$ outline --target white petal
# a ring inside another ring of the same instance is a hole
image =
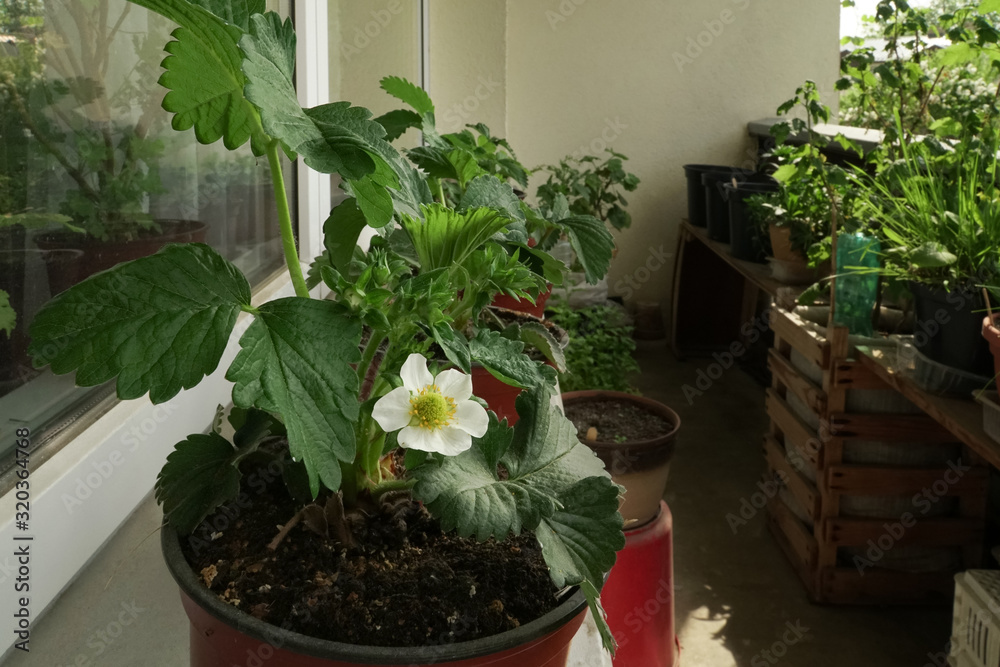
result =
[[[473,386],[471,376],[456,370],[449,369],[440,373],[436,378],[435,383],[438,387],[444,396],[453,398],[456,401],[465,401],[469,399],[472,394]]]
[[[455,417],[454,428],[460,429],[471,436],[478,437],[482,437],[488,429],[489,421],[487,411],[479,404],[473,401],[462,401],[457,403]]]
[[[422,355],[414,353],[409,356],[402,366],[400,373],[404,386],[412,392],[417,392],[429,385],[433,383],[434,379],[427,367],[426,359]]]
[[[429,452],[439,452],[441,448],[440,430],[432,432],[424,428],[412,426],[407,426],[400,431],[398,437],[398,442],[401,447],[411,449]]]
[[[408,425],[411,419],[410,391],[405,387],[400,387],[391,391],[377,401],[373,409],[372,416],[382,429],[387,432],[396,431]]]
[[[472,444],[472,437],[466,432],[456,427],[445,427],[436,433],[439,437],[438,453],[448,456],[455,456],[471,448]]]

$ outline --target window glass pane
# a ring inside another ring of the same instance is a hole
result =
[[[157,83],[167,41],[174,25],[150,11],[122,0],[0,0],[0,285],[17,317],[10,335],[0,329],[0,458],[9,450],[15,425],[29,424],[40,442],[74,420],[93,419],[87,408],[112,393],[112,386],[75,390],[73,375],[57,377],[33,369],[27,356],[27,331],[34,314],[51,296],[116,263],[154,253],[167,242],[206,241],[235,263],[255,285],[281,267],[280,234],[266,159],[255,159],[247,146],[233,154],[220,144],[205,147],[196,142],[193,131],[173,132],[170,115],[161,108],[165,92]],[[268,0],[269,8],[289,15],[290,0]],[[290,192],[295,192],[293,170],[288,166],[285,176]]]

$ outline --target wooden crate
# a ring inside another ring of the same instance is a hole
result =
[[[815,602],[891,604],[951,603],[954,570],[978,567],[982,560],[989,467],[936,422],[923,414],[871,414],[847,411],[849,390],[895,391],[872,373],[850,358],[847,329],[831,328],[825,336],[795,315],[775,308],[770,314],[775,341],[768,360],[774,382],[767,393],[766,408],[771,421],[763,446],[768,479],[782,481],[783,494],[768,503],[769,527]],[[968,470],[942,465],[912,467],[847,463],[844,459],[845,443],[852,451],[857,443],[872,442],[886,448],[919,446],[951,452],[960,447],[962,465],[972,467]],[[953,555],[961,561],[956,566],[918,574],[880,566],[899,553],[915,550]],[[914,508],[898,515],[875,518],[848,515],[840,506],[858,498],[881,498]],[[931,516],[921,509],[947,499],[953,509],[947,516]],[[814,367],[803,373],[802,358]],[[793,363],[792,350],[801,363]]]

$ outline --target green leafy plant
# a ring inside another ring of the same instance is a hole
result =
[[[566,358],[566,371],[559,375],[560,386],[563,391],[591,390],[634,391],[629,378],[640,370],[633,356],[635,345],[632,336],[633,327],[629,324],[620,309],[609,305],[591,306],[575,310],[564,303],[550,305],[547,318],[568,331],[570,341],[565,352]]]
[[[624,164],[628,157],[607,148],[608,157],[588,155],[580,158],[566,157],[557,165],[539,167],[539,171],[545,171],[550,174],[547,182],[539,187],[538,194],[543,217],[553,222],[566,217],[566,212],[597,218],[619,231],[631,226],[631,216],[626,209],[628,202],[624,195],[625,191],[634,193],[641,181],[636,175],[625,171]]]
[[[547,347],[535,327],[483,327],[480,294],[521,289],[531,282],[505,256],[520,223],[509,206],[513,190],[493,176],[465,178],[461,201],[434,201],[426,181],[388,142],[386,130],[367,110],[340,102],[302,109],[294,87],[296,37],[291,22],[264,10],[263,0],[132,0],[178,23],[160,81],[169,91],[163,103],[178,131],[192,129],[203,144],[222,140],[231,151],[249,142],[255,154],[267,156],[277,201],[285,259],[296,295],[256,305],[241,271],[205,244],[180,244],[91,277],[56,297],[39,312],[31,329],[33,359],[88,386],[117,378],[117,396],[163,403],[216,370],[239,316],[253,319],[239,341],[241,349],[226,373],[237,413],[232,443],[217,433],[193,435],[176,445],[158,479],[156,492],[168,522],[183,535],[239,492],[240,462],[250,456],[271,456],[304,483],[305,495],[295,519],[334,498],[349,509],[392,492],[407,492],[430,509],[445,528],[483,540],[531,530],[539,537],[554,586],[579,585],[587,596],[607,647],[615,645],[597,604],[600,581],[624,543],[617,488],[599,461],[575,436],[575,429],[551,403],[556,377],[552,368],[527,356],[525,340]],[[340,175],[350,196],[333,210],[324,228],[326,249],[306,279],[298,257],[281,165],[283,152],[320,172]],[[525,389],[516,403],[520,420],[513,429],[487,412],[471,394],[470,365],[478,362],[502,382]],[[284,434],[288,446],[272,454],[260,447],[266,434]],[[332,299],[310,299],[308,284],[322,281],[332,290]],[[365,226],[380,231],[368,252],[355,247]],[[433,111],[416,90],[408,90],[425,115]],[[388,465],[402,448],[406,465]],[[456,300],[459,289],[473,293]]]

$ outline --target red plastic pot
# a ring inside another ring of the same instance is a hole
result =
[[[678,662],[679,649],[675,631],[672,546],[672,515],[666,503],[661,501],[659,515],[651,522],[626,532],[626,547],[618,553],[617,560],[601,593],[601,599],[609,625],[618,643],[618,648],[613,660],[614,667],[675,667]]]
[[[500,420],[506,418],[512,427],[518,420],[516,409],[516,398],[523,390],[519,388],[506,384],[497,379],[485,368],[475,364],[472,368],[473,394],[486,402],[490,410],[494,411]]]
[[[998,391],[1000,391],[1000,329],[996,325],[1000,319],[1000,312],[984,318],[982,328],[982,335],[988,343],[993,356],[994,364],[995,380]]]
[[[191,667],[337,667],[408,665],[412,667],[443,665],[450,667],[565,667],[571,642],[588,612],[584,595],[579,590],[554,610],[534,621],[499,635],[465,642],[445,643],[434,646],[399,648],[358,646],[316,639],[270,625],[222,601],[202,584],[183,557],[177,532],[165,525],[161,533],[161,544],[168,568],[181,590],[181,599],[190,620],[190,639]]]
[[[552,293],[552,287],[550,284],[547,291],[538,295],[535,300],[535,304],[532,304],[528,301],[517,299],[504,294],[497,295],[491,304],[492,306],[506,309],[531,315],[540,319],[544,319],[544,315],[545,307]]]

